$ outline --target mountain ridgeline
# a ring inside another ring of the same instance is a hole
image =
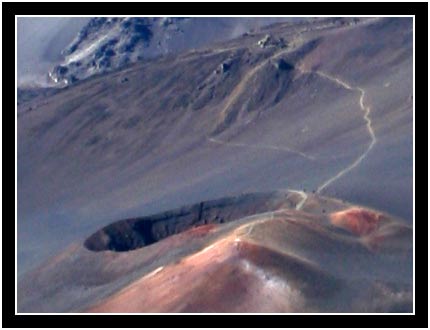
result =
[[[255,19],[245,18],[214,18],[136,17],[98,17],[90,20],[79,33],[69,46],[62,51],[64,61],[56,65],[49,73],[51,80],[59,86],[64,86],[89,77],[95,74],[105,73],[132,63],[162,55],[177,53],[184,50],[196,48],[219,41],[230,39],[250,30],[256,30],[265,25],[280,21],[291,21],[291,18],[259,18]]]

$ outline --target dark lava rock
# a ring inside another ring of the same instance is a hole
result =
[[[279,59],[274,63],[275,67],[279,70],[288,71],[294,69],[294,66],[287,62],[283,59]]]
[[[259,193],[255,194],[246,194],[235,197],[231,197],[199,203],[166,212],[139,218],[127,219],[118,221],[106,226],[93,234],[85,240],[84,246],[91,251],[103,251],[108,250],[120,252],[134,250],[149,245],[166,238],[172,235],[180,233],[191,228],[207,224],[216,224],[225,223],[240,219],[246,216],[267,211],[273,207],[270,201],[275,197],[279,196],[274,193]]]

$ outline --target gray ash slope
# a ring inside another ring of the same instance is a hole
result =
[[[368,147],[370,140],[360,103],[360,94],[316,73],[320,71],[366,90],[365,105],[370,107],[370,115],[377,142],[360,164],[327,187],[322,193],[379,209],[412,221],[412,20],[402,18],[345,22],[326,19],[294,24],[281,24],[203,49],[170,55],[131,65],[124,69],[95,76],[65,88],[59,92],[18,104],[18,135],[18,270],[22,273],[76,240],[83,240],[102,226],[121,218],[142,216],[194,203],[252,191],[268,191],[287,188],[312,191],[355,161]],[[258,44],[267,34],[271,36],[264,45]]]
[[[89,77],[93,75],[108,72],[128,64],[166,54],[175,53],[213,43],[217,41],[226,40],[236,37],[243,33],[273,22],[293,20],[289,18],[217,18],[133,17],[124,17],[120,18],[110,17],[92,18],[88,23],[79,33],[69,46],[63,50],[64,60],[53,68],[48,75],[57,84],[66,85]]]

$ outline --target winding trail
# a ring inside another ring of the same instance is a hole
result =
[[[242,94],[251,78],[267,64],[271,61],[283,55],[292,51],[292,50],[288,48],[280,51],[265,59],[246,74],[239,83],[233,90],[229,96],[226,103],[221,111],[221,122],[225,120],[228,111],[231,107],[233,103],[237,101],[238,97]],[[315,160],[315,157],[294,149],[286,147],[282,147],[269,145],[258,145],[238,143],[228,142],[223,141],[212,137],[210,139],[208,136],[208,140],[213,143],[236,147],[254,148],[261,149],[269,149],[283,151],[299,155],[309,160]]]
[[[333,176],[324,182],[317,188],[316,192],[319,193],[328,186],[341,177],[359,165],[367,155],[373,148],[377,140],[374,131],[373,131],[371,118],[369,117],[370,113],[370,107],[364,105],[364,101],[366,93],[364,89],[360,87],[353,87],[346,82],[341,80],[338,78],[331,76],[326,73],[319,71],[312,71],[320,76],[325,78],[349,90],[357,91],[360,95],[359,100],[360,109],[364,112],[363,117],[364,121],[365,119],[367,129],[371,140],[367,148],[356,160]]]
[[[364,112],[363,117],[364,121],[365,119],[367,129],[371,140],[368,146],[364,152],[356,158],[353,162],[333,176],[328,179],[324,182],[316,189],[316,193],[319,193],[330,185],[334,182],[359,165],[372,149],[377,141],[374,131],[372,127],[372,122],[370,116],[370,106],[365,106],[364,101],[366,93],[364,89],[360,87],[353,87],[348,83],[340,79],[321,71],[307,71],[300,67],[299,66],[299,71],[304,74],[307,73],[314,73],[339,85],[346,89],[358,92],[360,94],[359,101],[360,109]],[[301,210],[308,197],[308,195],[302,191],[298,191],[290,190],[293,192],[299,193],[302,199],[296,206],[296,210]]]
[[[318,70],[314,71],[305,70],[302,66],[296,68],[303,74],[315,74],[336,84],[346,89],[359,93],[359,98],[358,102],[363,113],[363,118],[366,123],[366,127],[371,140],[365,151],[361,154],[350,164],[325,181],[316,189],[316,194],[322,191],[334,182],[359,165],[373,148],[377,140],[372,126],[372,122],[370,116],[371,107],[365,105],[366,92],[363,88],[356,86],[351,86],[348,82]],[[270,57],[264,60],[245,75],[238,85],[234,88],[221,112],[221,119],[224,120],[228,110],[243,92],[247,84],[254,75],[272,60],[292,50],[287,49],[276,53]],[[241,147],[278,150],[296,154],[310,160],[315,160],[315,157],[311,156],[300,151],[285,147],[281,147],[269,145],[257,145],[227,142],[214,138],[208,138],[209,142],[236,147]],[[296,206],[296,210],[301,210],[306,201],[308,196],[304,191],[290,190],[299,194],[301,198],[300,202]]]
[[[315,160],[315,157],[293,149],[286,147],[281,147],[269,145],[253,145],[240,143],[226,142],[220,140],[215,138],[208,138],[210,142],[211,142],[223,145],[227,145],[233,147],[243,147],[247,148],[266,149],[277,150],[296,154],[301,156],[304,158],[311,160]]]
[[[290,190],[288,191],[293,192],[299,194],[301,198],[300,202],[296,204],[295,210],[301,210],[308,197],[308,195],[303,191],[294,190]]]

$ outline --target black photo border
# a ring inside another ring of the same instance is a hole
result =
[[[415,191],[420,191],[415,200],[416,209],[415,248],[415,315],[409,315],[262,315],[255,314],[245,315],[141,315],[113,315],[109,314],[91,315],[51,315],[41,314],[29,315],[15,314],[15,214],[14,199],[17,187],[12,174],[16,169],[15,147],[10,141],[15,140],[14,126],[16,113],[12,111],[15,105],[15,15],[127,15],[131,13],[149,15],[164,14],[177,15],[323,15],[415,15],[415,107],[420,115],[420,120],[415,119],[415,133],[416,166],[415,175],[419,168],[427,167],[428,145],[424,132],[428,132],[426,116],[428,112],[428,51],[428,2],[380,3],[325,3],[321,2],[313,3],[286,2],[266,3],[193,3],[166,2],[150,3],[85,3],[81,2],[57,3],[22,3],[2,2],[2,80],[2,127],[3,167],[2,254],[2,305],[2,327],[41,327],[45,328],[58,327],[90,327],[94,325],[101,328],[130,327],[185,327],[189,328],[220,327],[232,327],[236,325],[249,328],[262,327],[325,327],[336,328],[341,327],[428,328],[428,247],[427,190],[418,188],[418,182],[425,186],[425,173],[422,169]],[[10,159],[14,159],[14,168]],[[14,186],[12,195],[12,181]]]

